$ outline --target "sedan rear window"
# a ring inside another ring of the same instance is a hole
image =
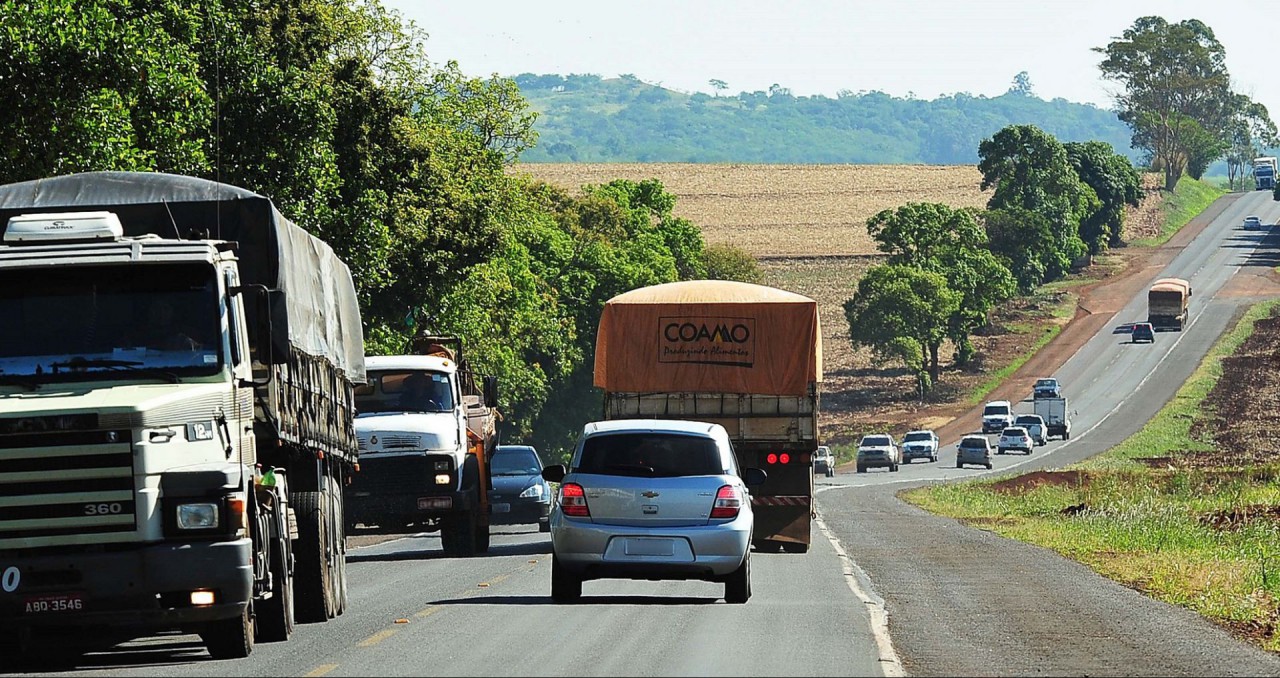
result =
[[[708,438],[692,436],[646,433],[624,433],[592,436],[584,442],[581,457],[575,471],[585,473],[648,477],[669,477],[724,474],[730,471],[724,467],[716,442]]]

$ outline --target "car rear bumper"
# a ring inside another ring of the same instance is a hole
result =
[[[595,524],[586,519],[571,519],[556,511],[551,516],[552,544],[554,554],[561,566],[585,579],[619,578],[634,579],[714,579],[728,575],[740,566],[750,546],[754,518],[748,513],[730,522],[688,527],[649,527]],[[650,544],[657,548],[636,548]]]

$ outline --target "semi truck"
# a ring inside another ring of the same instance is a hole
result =
[[[1257,190],[1273,190],[1276,186],[1277,175],[1280,173],[1280,168],[1277,163],[1277,157],[1269,156],[1255,158],[1253,161],[1253,172],[1255,180],[1255,185]]]
[[[213,658],[246,657],[258,641],[287,641],[296,622],[324,622],[348,608],[342,488],[357,463],[353,388],[365,380],[361,318],[350,270],[329,246],[283,216],[267,197],[234,186],[186,176],[145,172],[87,172],[0,186],[0,224],[6,225],[0,250],[0,491],[0,662],[20,660],[35,632],[99,629],[135,636],[168,629],[198,634]]]
[[[1189,301],[1192,295],[1192,289],[1189,281],[1179,278],[1160,278],[1153,283],[1148,292],[1148,321],[1155,330],[1182,330],[1189,314]]]
[[[1048,397],[1034,399],[1034,414],[1038,415],[1043,419],[1045,426],[1045,439],[1056,437],[1064,440],[1069,439],[1070,435],[1071,424],[1068,406],[1068,400],[1064,397]]]
[[[441,546],[447,555],[471,556],[488,551],[492,481],[489,462],[498,443],[497,377],[474,374],[459,337],[420,335],[411,342],[412,351],[402,355],[366,357],[367,383],[356,390],[357,417],[355,424],[360,450],[360,469],[347,487],[348,530],[355,530],[360,525],[379,528],[382,532],[440,532]]]
[[[820,444],[819,418],[822,371],[821,329],[815,300],[773,287],[738,282],[697,280],[662,284],[635,289],[607,300],[602,310],[594,358],[594,385],[603,390],[603,419],[679,419],[718,423],[730,433],[739,468],[763,468],[768,480],[751,493],[755,517],[753,544],[759,550],[804,553],[810,548],[814,489],[811,459]]]

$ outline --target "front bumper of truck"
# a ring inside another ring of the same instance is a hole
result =
[[[0,627],[123,626],[156,629],[176,628],[238,616],[252,596],[252,545],[248,537],[232,541],[161,544],[99,552],[55,552],[31,555],[0,554],[0,571],[11,572],[15,567],[19,575],[7,577],[0,594]],[[203,607],[190,604],[192,591],[213,591],[215,603]]]

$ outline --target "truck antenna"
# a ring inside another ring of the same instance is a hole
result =
[[[178,226],[170,208],[167,200],[162,200],[167,212],[174,230],[176,238],[179,240],[183,239],[179,230]]]

